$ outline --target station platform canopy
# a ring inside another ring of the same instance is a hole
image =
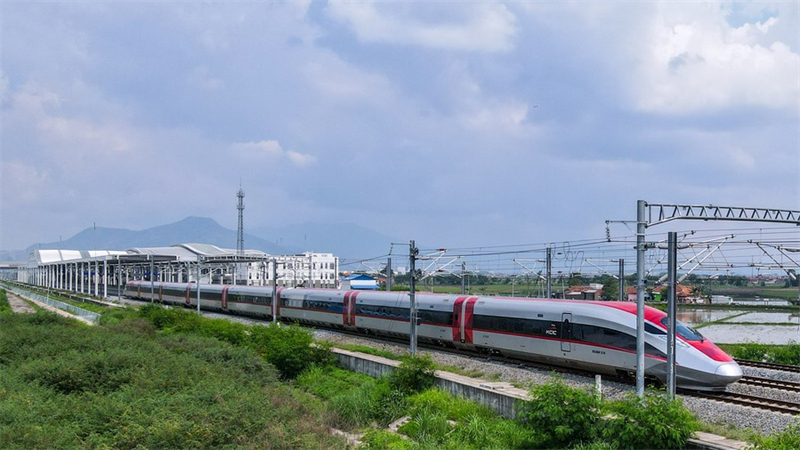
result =
[[[28,267],[46,265],[101,261],[126,264],[135,263],[143,263],[148,261],[161,262],[195,262],[199,258],[204,261],[219,261],[240,262],[264,260],[271,256],[258,250],[247,250],[241,255],[235,250],[225,249],[209,244],[198,244],[179,244],[167,247],[132,248],[124,251],[108,250],[77,250],[43,249],[33,250],[29,256]]]

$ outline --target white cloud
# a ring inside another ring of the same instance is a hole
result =
[[[225,82],[219,78],[213,76],[209,73],[209,69],[205,66],[201,67],[197,67],[192,70],[189,76],[189,84],[202,90],[209,91],[217,91],[225,88]]]
[[[320,93],[328,97],[339,100],[366,102],[367,103],[385,104],[387,97],[393,90],[391,83],[381,76],[365,72],[351,65],[332,55],[321,55],[312,61],[307,62],[302,71],[308,83]]]
[[[35,130],[35,136],[49,156],[57,163],[68,167],[84,157],[120,156],[133,150],[136,145],[135,133],[125,124],[116,122],[111,118],[99,120],[78,116],[72,111],[65,111],[70,107],[74,107],[76,102],[74,98],[66,97],[53,90],[34,83],[28,83],[10,94],[9,108],[4,110],[5,119],[19,127],[16,131]],[[5,150],[15,153],[25,153],[26,149],[12,147]]]
[[[32,166],[16,161],[4,161],[0,169],[0,180],[2,180],[2,196],[0,200],[4,208],[10,207],[23,206],[40,200],[43,191],[49,189],[49,175]]]
[[[357,2],[336,0],[329,2],[328,11],[332,17],[349,24],[361,41],[420,46],[444,50],[489,52],[508,51],[513,48],[513,39],[516,31],[514,15],[502,4],[485,2],[476,3],[468,2],[460,3],[457,8],[445,4],[448,12],[433,20],[414,17],[411,11],[434,8],[431,4],[414,3],[410,9],[393,2]],[[453,19],[454,12],[458,12],[458,17]]]
[[[8,78],[4,74],[2,68],[0,68],[0,105],[6,101],[7,95],[9,91],[9,82]]]
[[[285,150],[277,140],[264,140],[257,142],[253,142],[233,143],[230,148],[236,155],[245,160],[252,162],[277,162],[281,160],[286,159],[294,165],[300,167],[308,166],[316,162],[317,158],[313,155],[305,154],[290,150]]]
[[[515,101],[510,101],[506,102],[499,102],[495,104],[485,104],[464,113],[461,117],[462,122],[469,128],[478,131],[489,131],[493,132],[512,131],[523,125],[528,115],[529,109],[528,105],[524,103]]]
[[[634,103],[638,109],[654,112],[677,113],[720,110],[725,108],[751,106],[771,108],[790,108],[796,106],[800,88],[797,81],[800,77],[800,56],[786,44],[777,40],[769,41],[769,32],[781,18],[771,17],[756,23],[746,23],[737,28],[731,27],[725,19],[725,10],[710,7],[691,14],[672,14],[662,9],[652,25],[650,46],[634,73]]]

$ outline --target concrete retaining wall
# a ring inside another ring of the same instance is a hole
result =
[[[510,383],[494,382],[487,382],[442,371],[435,371],[436,383],[439,388],[456,396],[464,398],[487,407],[499,415],[508,418],[514,418],[517,413],[517,402],[528,398],[527,391],[513,387]],[[339,360],[341,365],[349,370],[369,375],[376,378],[390,372],[400,365],[399,361],[361,353],[338,349],[333,349]]]

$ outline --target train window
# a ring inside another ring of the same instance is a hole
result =
[[[572,324],[573,330],[573,338],[584,342],[597,344],[629,350],[636,350],[636,341],[635,337],[615,330],[596,326],[579,324]]]
[[[702,341],[706,339],[701,334],[684,323],[680,321],[676,321],[677,334],[683,338],[688,341]],[[666,327],[668,326],[668,317],[664,317],[661,321],[662,325]]]
[[[494,331],[498,331],[520,333],[535,335],[545,335],[548,328],[552,322],[532,319],[507,318],[503,317],[479,315],[473,315],[473,328]],[[458,320],[458,315],[455,315],[456,320]]]
[[[358,304],[357,302],[355,310],[356,314],[378,317],[382,317],[394,319],[408,320],[410,312],[408,308],[386,307]]]
[[[645,352],[646,354],[664,358],[668,357],[665,353],[649,344],[646,344]]]
[[[418,314],[419,319],[423,322],[446,325],[452,325],[453,319],[453,312],[442,311],[420,310]]]
[[[665,335],[666,331],[649,323],[645,323],[645,331],[648,333],[658,335]]]

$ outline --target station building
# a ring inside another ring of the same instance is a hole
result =
[[[67,290],[105,297],[109,297],[109,285],[116,294],[116,288],[132,279],[171,282],[199,282],[203,284],[230,284],[260,286],[334,288],[339,288],[339,259],[332,254],[308,252],[300,254],[275,256],[256,250],[246,250],[242,253],[208,244],[180,244],[168,247],[134,248],[123,251],[96,250],[92,251],[38,249],[31,252],[27,265],[15,268],[15,280],[25,283],[49,288]]]

